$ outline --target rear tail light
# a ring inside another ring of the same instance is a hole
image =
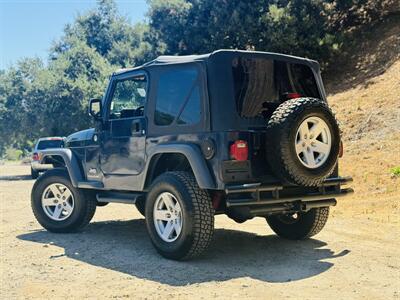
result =
[[[291,99],[300,98],[301,96],[301,94],[297,93],[287,93],[286,95],[287,99]]]
[[[39,160],[39,156],[38,153],[34,153],[32,157],[33,162],[34,161],[38,161]]]
[[[344,148],[343,143],[344,142],[340,141],[339,148],[339,156],[338,154],[339,158],[343,157],[344,152]]]
[[[230,157],[233,159],[240,161],[246,161],[248,158],[248,145],[246,141],[242,140],[236,140],[230,147]]]

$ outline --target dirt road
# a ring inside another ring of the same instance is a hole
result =
[[[353,217],[351,213],[336,213],[346,208],[343,203],[332,209],[334,213],[324,230],[314,239],[296,242],[283,240],[274,235],[263,219],[258,218],[239,225],[224,216],[217,216],[214,242],[208,252],[201,259],[187,262],[173,262],[161,258],[152,247],[146,233],[144,220],[133,206],[114,204],[98,208],[94,219],[84,232],[76,234],[53,234],[43,230],[34,219],[30,206],[30,192],[33,182],[28,175],[29,167],[2,165],[0,169],[1,247],[1,299],[28,298],[114,298],[155,299],[176,298],[180,299],[197,298],[203,299],[216,298],[248,298],[339,299],[400,299],[400,239],[398,218],[388,222],[378,221],[365,215],[357,215]]]

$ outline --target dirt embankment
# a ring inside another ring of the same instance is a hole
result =
[[[383,222],[399,222],[400,204],[400,178],[391,174],[391,169],[400,165],[400,99],[399,95],[400,85],[400,16],[396,15],[388,19],[369,32],[364,33],[359,37],[356,48],[352,49],[351,54],[338,61],[336,68],[326,75],[328,99],[335,112],[343,130],[343,137],[345,154],[341,161],[341,174],[351,174],[354,178],[355,196],[343,201],[343,205],[349,214],[362,214],[369,218],[373,218]]]

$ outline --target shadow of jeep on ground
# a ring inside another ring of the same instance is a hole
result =
[[[84,232],[73,234],[55,234],[42,230],[17,236],[20,240],[45,244],[52,244],[64,248],[65,254],[51,256],[50,260],[62,256],[66,256],[96,266],[120,272],[136,277],[174,286],[179,286],[214,281],[225,281],[237,278],[248,277],[271,283],[276,283],[300,280],[318,275],[330,269],[334,264],[332,260],[348,254],[350,250],[344,250],[337,254],[328,248],[326,243],[315,239],[311,239],[303,241],[288,241],[273,235],[264,236],[242,231],[222,229],[216,229],[214,241],[206,254],[196,260],[183,262],[172,261],[161,257],[153,248],[147,234],[144,218],[139,220],[97,222],[90,224]],[[168,277],[164,271],[168,269]]]

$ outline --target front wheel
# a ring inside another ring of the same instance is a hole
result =
[[[313,236],[317,234],[322,230],[326,223],[328,219],[329,213],[329,207],[323,207],[321,208],[316,208],[312,209],[307,212],[303,213],[303,212],[288,214],[278,215],[273,215],[266,217],[267,222],[273,231],[278,235],[284,238],[295,240],[308,238]]]
[[[137,199],[137,200],[135,204],[138,211],[144,218],[145,216],[145,198],[141,198]]]
[[[209,245],[212,239],[214,228],[214,212],[210,197],[207,191],[199,188],[195,179],[189,172],[167,172],[158,177],[152,185],[150,191],[147,196],[145,213],[146,215],[146,224],[152,242],[158,252],[163,256],[170,259],[179,260],[184,260],[192,258],[201,254]]]
[[[90,222],[96,210],[96,200],[91,197],[86,197],[82,191],[72,186],[69,176],[66,170],[62,169],[53,169],[48,171],[37,180],[33,187],[31,195],[31,204],[34,215],[39,223],[47,230],[53,232],[74,232],[80,230]]]
[[[37,179],[39,176],[39,172],[35,170],[31,167],[31,175],[32,179]]]

